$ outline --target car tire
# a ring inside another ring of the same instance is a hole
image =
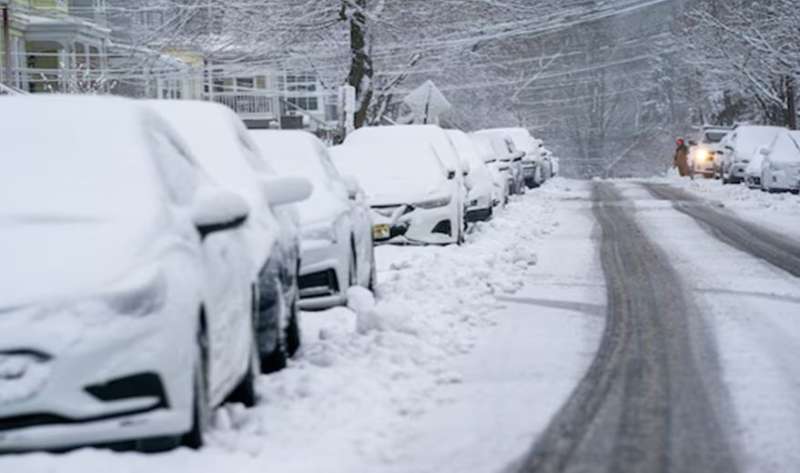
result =
[[[279,328],[277,331],[277,338],[274,350],[270,353],[265,355],[261,355],[259,360],[260,370],[261,374],[268,374],[280,371],[287,366],[288,356],[288,351],[286,345],[286,338]],[[285,297],[283,291],[279,291],[279,303],[282,308],[281,313],[289,312],[292,309],[286,305]],[[278,328],[282,325],[279,319]]]
[[[181,443],[185,446],[192,449],[200,449],[204,444],[204,436],[211,422],[211,409],[209,404],[208,369],[208,340],[205,328],[202,324],[198,330],[197,343],[198,354],[194,369],[193,380],[192,423],[190,430],[182,437]]]
[[[370,275],[368,284],[368,288],[373,294],[376,290],[377,284],[377,269],[375,260],[375,256],[374,245],[371,251],[371,258]]]
[[[255,406],[257,402],[257,395],[255,385],[257,379],[260,373],[260,363],[258,349],[257,337],[255,327],[255,318],[257,315],[258,304],[255,303],[253,309],[252,337],[251,352],[245,376],[229,395],[225,402],[240,403],[249,408]]]
[[[292,304],[290,311],[290,317],[287,326],[285,335],[286,343],[285,341],[286,353],[290,358],[295,356],[300,349],[302,340],[300,325],[299,304],[297,299]]]

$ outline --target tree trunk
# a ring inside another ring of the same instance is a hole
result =
[[[354,122],[356,130],[366,125],[368,111],[373,95],[373,66],[368,47],[368,32],[367,17],[365,13],[368,0],[352,0],[348,2],[343,0],[343,12],[352,11],[348,18],[350,24],[351,62],[347,83],[355,88],[356,94],[356,108]],[[348,8],[347,3],[354,4]]]
[[[787,75],[785,82],[786,117],[786,124],[789,129],[794,130],[798,130],[796,100],[796,93],[794,79],[793,77]]]

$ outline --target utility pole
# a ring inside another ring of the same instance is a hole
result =
[[[5,0],[0,7],[2,10],[2,34],[3,46],[4,68],[1,83],[5,82],[9,85],[14,85],[12,82],[11,55],[10,32],[10,22],[9,3]]]

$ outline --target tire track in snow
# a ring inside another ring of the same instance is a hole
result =
[[[686,291],[666,255],[645,237],[630,214],[630,206],[609,183],[597,183],[594,189],[596,217],[602,229],[601,257],[606,278],[608,298],[606,329],[597,354],[585,377],[519,466],[518,473],[567,472],[684,472],[694,471],[730,473],[738,470],[718,413],[718,373],[715,369],[713,343],[698,326],[699,316],[685,298]]]
[[[709,203],[682,190],[663,184],[642,183],[643,187],[657,199],[671,201],[674,208],[694,219],[717,239],[741,251],[763,260],[800,278],[800,242],[760,226],[744,220],[736,216],[715,210]]]

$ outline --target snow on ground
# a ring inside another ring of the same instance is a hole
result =
[[[718,241],[690,218],[653,199],[647,191],[634,184],[621,184],[626,197],[637,199],[638,218],[645,233],[673,257],[672,262],[690,290],[717,342],[724,382],[729,393],[736,426],[736,440],[745,472],[777,472],[800,471],[800,404],[796,401],[800,395],[800,333],[800,282],[787,273]],[[747,190],[727,186],[722,191],[709,181],[700,181],[699,185],[685,185],[698,193],[735,196]],[[745,194],[742,206],[750,206],[755,201],[765,202],[764,194],[755,191],[753,198]]]
[[[710,179],[699,179],[691,180],[687,178],[673,177],[654,181],[670,184],[675,187],[681,188],[698,196],[716,203],[722,203],[724,207],[744,218],[781,232],[800,236],[800,197],[789,193],[771,194],[755,189],[749,189],[745,184],[731,185],[722,185],[722,181]]]
[[[63,455],[35,454],[0,457],[0,471],[29,472],[85,472],[89,471],[142,472],[315,472],[394,471],[407,473],[448,470],[454,462],[472,472],[496,471],[524,453],[574,386],[592,357],[602,326],[603,281],[594,246],[587,184],[556,179],[544,188],[513,201],[507,211],[488,224],[479,224],[464,247],[382,247],[378,249],[379,283],[376,300],[365,290],[351,293],[351,307],[303,315],[304,350],[286,371],[259,379],[260,405],[250,410],[234,405],[218,410],[208,446],[199,452],[182,449],[156,456],[85,449]]]

